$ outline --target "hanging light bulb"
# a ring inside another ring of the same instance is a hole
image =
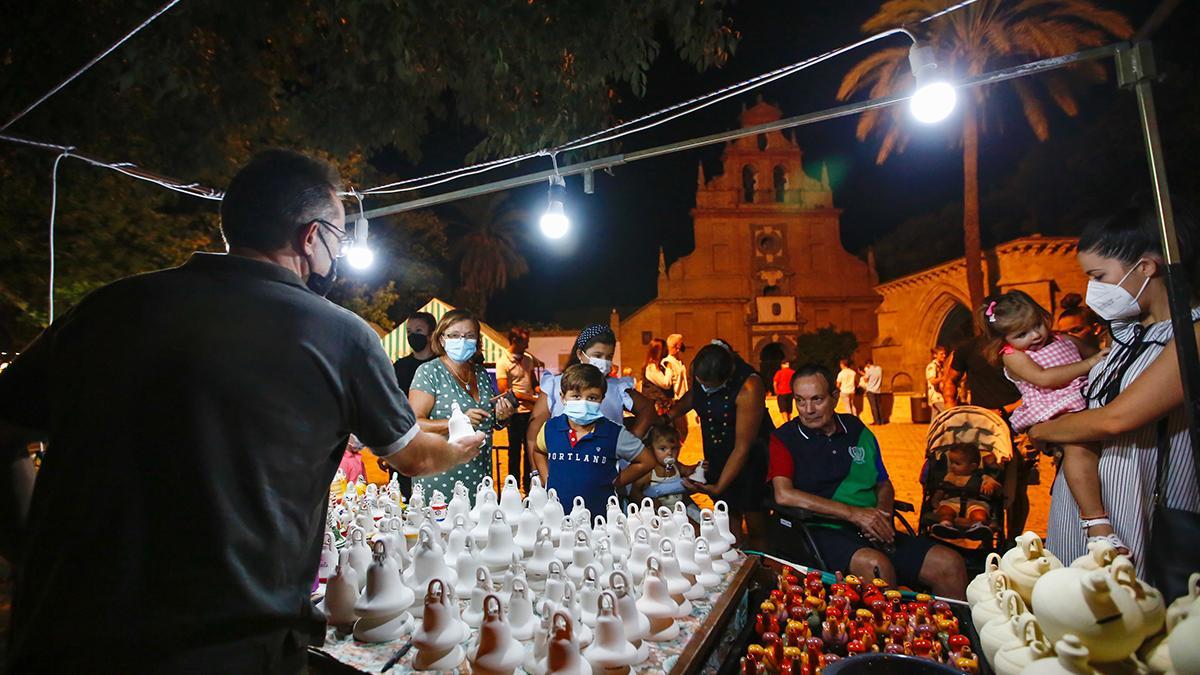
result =
[[[567,233],[570,223],[564,209],[565,193],[565,180],[560,176],[556,175],[550,178],[550,186],[548,194],[548,206],[546,212],[542,215],[539,225],[544,236],[551,239],[560,239]]]
[[[957,98],[955,88],[939,75],[933,47],[915,41],[909,53],[910,67],[917,84],[910,102],[910,109],[915,118],[924,123],[934,123],[942,121],[953,111]]]
[[[347,262],[355,269],[366,269],[372,265],[374,260],[374,252],[367,245],[369,227],[367,219],[363,216],[362,197],[355,191],[354,196],[359,200],[360,211],[354,226],[354,242],[346,253]]]

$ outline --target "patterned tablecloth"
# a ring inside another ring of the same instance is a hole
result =
[[[704,598],[692,601],[693,609],[690,615],[677,620],[680,627],[679,636],[674,640],[662,642],[648,642],[649,656],[646,661],[634,667],[632,671],[636,673],[667,673],[671,671],[680,655],[688,644],[697,634],[710,613],[742,566],[748,563],[748,558],[743,556],[731,564],[731,570],[716,587],[711,588]],[[325,646],[314,649],[325,654],[343,664],[364,672],[378,673],[408,638],[386,643],[364,643],[355,641],[351,635],[337,635],[331,627],[327,632]],[[411,665],[416,654],[415,648],[387,672],[399,674],[414,672]],[[479,629],[473,629],[464,650],[469,654],[475,647]],[[465,660],[455,672],[470,673],[470,665]],[[466,601],[460,599],[460,608],[466,608]],[[525,673],[524,669],[518,668],[515,673]],[[532,642],[527,642],[527,648],[532,648]]]

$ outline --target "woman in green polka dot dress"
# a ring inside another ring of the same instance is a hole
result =
[[[439,322],[431,338],[431,348],[438,358],[418,366],[412,382],[409,399],[422,430],[447,435],[453,402],[469,417],[475,429],[484,433],[486,439],[478,455],[472,460],[440,474],[413,479],[413,484],[423,487],[428,501],[434,490],[439,490],[449,499],[456,481],[463,481],[473,499],[476,485],[486,476],[491,474],[492,460],[492,432],[504,426],[516,409],[507,399],[492,400],[496,395],[482,361],[479,348],[481,324],[469,310],[457,309],[446,313]]]

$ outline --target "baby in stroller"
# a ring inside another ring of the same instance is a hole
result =
[[[947,462],[947,470],[941,480],[934,488],[932,499],[936,522],[931,527],[931,533],[939,538],[948,539],[964,538],[982,541],[991,540],[993,536],[991,507],[988,501],[1000,492],[1002,485],[990,472],[995,469],[984,466],[979,446],[969,443],[956,443],[943,448]]]

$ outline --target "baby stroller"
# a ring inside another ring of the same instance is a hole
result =
[[[1008,470],[1013,456],[1012,436],[1007,423],[993,411],[975,406],[959,406],[940,413],[929,426],[926,442],[926,461],[922,473],[923,496],[919,520],[919,532],[950,545],[973,558],[999,549],[1004,539],[1005,504],[1016,482]]]

